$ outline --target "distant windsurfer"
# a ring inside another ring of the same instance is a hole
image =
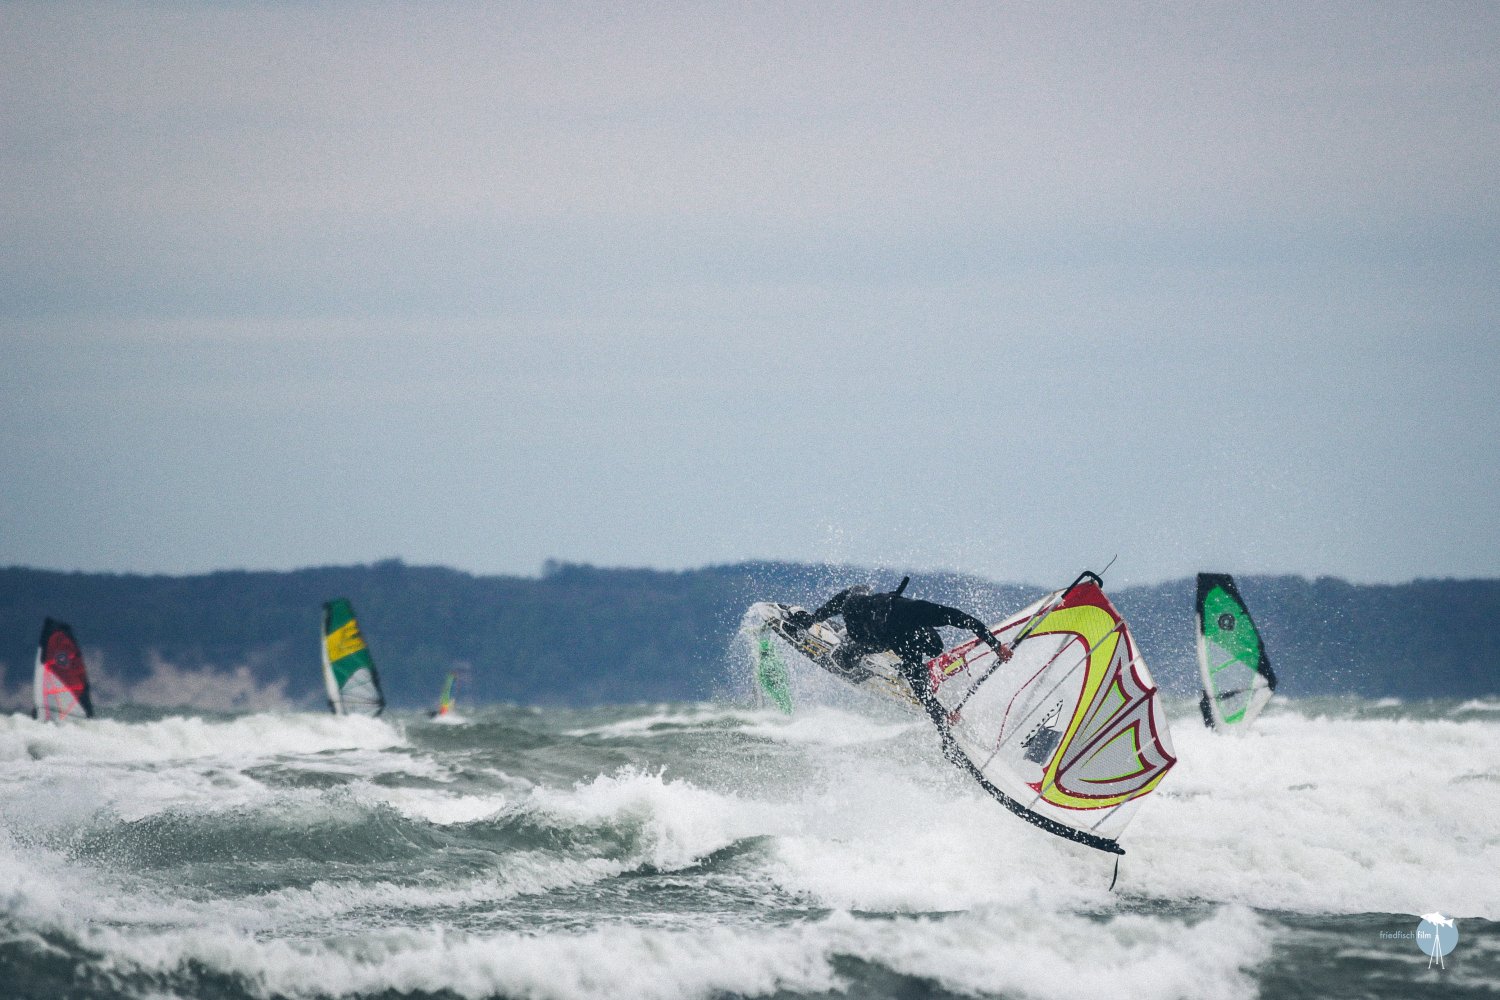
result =
[[[981,620],[959,609],[902,595],[906,580],[894,591],[874,594],[868,585],[854,585],[835,594],[814,612],[798,611],[789,618],[790,623],[801,630],[837,615],[843,617],[848,638],[833,653],[844,672],[857,676],[862,672],[858,660],[865,655],[889,650],[899,657],[901,674],[940,732],[945,754],[951,753],[950,716],[933,694],[926,662],[944,651],[944,643],[936,628],[947,626],[971,631],[993,650],[1001,663],[1010,660],[1012,649],[998,640]]]

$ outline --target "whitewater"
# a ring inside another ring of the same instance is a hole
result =
[[[0,996],[26,998],[512,997],[516,998],[927,997],[1382,997],[1495,995],[1500,970],[1500,702],[1275,701],[1251,732],[1237,738],[1205,731],[1191,701],[1169,703],[1178,763],[1124,834],[1118,884],[1110,891],[1113,858],[1051,836],[1011,816],[942,759],[930,725],[874,703],[805,701],[791,718],[739,701],[576,710],[462,706],[467,724],[437,725],[416,714],[373,719],[311,714],[182,715],[126,708],[107,718],[61,725],[0,716]],[[1455,916],[1461,940],[1438,970],[1408,937],[1424,912]]]

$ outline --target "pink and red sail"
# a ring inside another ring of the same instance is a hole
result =
[[[34,679],[34,717],[43,720],[59,720],[73,715],[94,716],[86,667],[81,650],[68,624],[49,618],[45,621],[39,640]]]

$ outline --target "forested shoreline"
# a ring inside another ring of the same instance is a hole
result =
[[[894,587],[900,572],[792,563],[753,562],[676,572],[549,563],[539,576],[483,576],[391,560],[370,565],[176,576],[73,573],[13,567],[0,570],[0,651],[5,707],[18,708],[25,697],[41,621],[48,615],[71,623],[91,663],[102,706],[123,700],[220,708],[321,705],[318,642],[321,602],[340,595],[353,601],[394,707],[429,704],[448,669],[464,669],[466,698],[559,706],[703,699],[729,695],[741,665],[732,640],[747,604],[764,598],[809,603],[850,582]],[[1356,694],[1366,696],[1475,698],[1500,693],[1500,640],[1488,625],[1500,616],[1500,580],[1422,580],[1392,585],[1359,585],[1328,577],[1248,576],[1238,578],[1288,695]],[[1147,586],[1107,587],[1133,629],[1158,682],[1176,694],[1194,690],[1191,578]],[[994,621],[1047,589],[950,574],[917,574],[908,593],[966,606]]]

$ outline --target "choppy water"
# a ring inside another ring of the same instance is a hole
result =
[[[1126,833],[1118,888],[1109,892],[1112,859],[1049,836],[1007,814],[943,762],[926,723],[884,714],[873,705],[807,707],[795,718],[714,703],[570,711],[499,708],[474,712],[468,725],[442,726],[414,716],[374,720],[303,714],[190,717],[136,714],[59,727],[0,717],[0,995],[18,997],[916,997],[1326,997],[1493,996],[1500,981],[1500,813],[1500,703],[1277,703],[1244,739],[1208,734],[1187,702],[1172,711],[1179,764]],[[1435,908],[1458,918],[1460,944],[1437,971],[1409,939],[1389,938]]]

